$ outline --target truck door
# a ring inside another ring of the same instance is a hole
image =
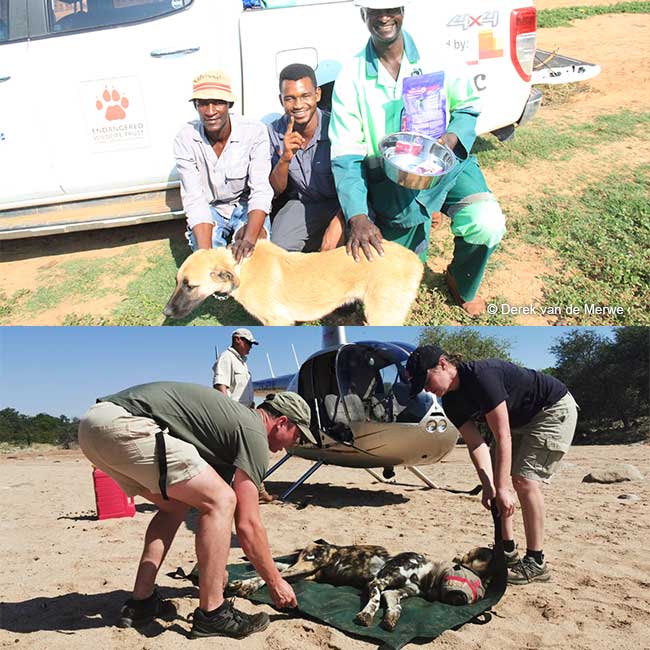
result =
[[[287,64],[300,63],[309,65],[315,69],[318,83],[322,85],[333,82],[340,70],[340,64],[362,48],[369,36],[358,10],[352,3],[336,0],[319,4],[288,6],[281,8],[245,12],[241,15],[240,26],[242,50],[242,73],[244,80],[244,110],[249,117],[270,121],[282,113],[282,108],[278,99],[278,78],[281,71]]]
[[[218,3],[211,0],[90,0],[42,0],[44,11],[40,37],[31,42],[29,54],[29,78],[41,88],[40,94],[47,100],[48,114],[47,144],[66,195],[76,198],[159,189],[169,185],[175,174],[172,146],[174,137],[184,122],[195,118],[195,111],[189,100],[192,78],[204,70],[220,65],[226,68],[239,61],[236,22],[241,5],[233,18],[227,14],[234,11],[234,3]],[[232,28],[224,28],[218,36],[215,29],[217,17],[232,23]]]
[[[39,125],[39,114],[44,108],[40,102],[46,98],[40,92],[32,93],[32,81],[28,74],[27,0],[0,0],[0,192],[1,202],[11,204],[30,197],[58,195],[62,191],[56,180],[48,150],[42,146],[42,121]]]

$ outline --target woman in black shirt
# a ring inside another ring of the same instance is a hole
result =
[[[407,363],[407,370],[412,380],[412,395],[424,390],[434,393],[441,399],[446,415],[460,431],[483,486],[482,504],[487,508],[494,498],[502,518],[502,530],[508,566],[508,581],[512,584],[523,584],[534,581],[548,581],[550,573],[544,560],[543,547],[545,508],[541,482],[548,482],[572,442],[577,420],[577,406],[566,386],[552,376],[496,359],[464,362],[458,357],[447,355],[437,346],[421,346],[412,353]],[[514,543],[513,514],[516,506],[513,487],[521,506],[527,546],[526,555],[520,559]],[[486,422],[495,438],[494,469],[488,446],[476,426],[480,422]]]

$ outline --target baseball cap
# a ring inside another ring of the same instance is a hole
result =
[[[190,101],[197,99],[206,99],[221,100],[229,102],[236,102],[236,97],[232,91],[232,84],[229,76],[221,70],[211,70],[197,76],[193,80],[193,92]]]
[[[258,345],[259,343],[254,337],[252,333],[249,329],[245,328],[239,328],[232,332],[232,337],[237,336],[246,340],[254,345]]]
[[[406,364],[406,369],[411,381],[411,395],[412,397],[420,393],[423,389],[425,385],[428,370],[436,366],[444,352],[439,346],[433,345],[426,345],[416,348],[410,355]]]
[[[355,6],[373,9],[390,9],[405,6],[408,2],[408,0],[354,0],[354,4]]]
[[[285,416],[294,423],[295,423],[301,432],[308,440],[314,444],[318,444],[314,435],[310,430],[311,416],[311,410],[307,403],[301,396],[294,392],[288,391],[267,395],[263,403],[269,404],[277,413]]]

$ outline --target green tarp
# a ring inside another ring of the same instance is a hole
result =
[[[489,585],[484,598],[470,606],[452,606],[437,602],[429,602],[416,596],[402,601],[402,614],[394,631],[390,632],[380,626],[383,608],[379,610],[371,627],[364,627],[354,622],[355,616],[365,604],[365,595],[353,587],[337,587],[327,584],[303,580],[291,582],[298,601],[298,612],[330,625],[350,635],[374,640],[382,644],[382,648],[398,650],[412,640],[432,640],[447,630],[456,629],[469,621],[486,622],[477,617],[491,609],[501,599],[506,587],[507,572],[500,534],[500,521],[494,507],[492,512],[495,526],[495,552],[498,567],[497,574]],[[252,565],[246,563],[232,564],[227,567],[230,580],[252,577],[256,575]],[[253,602],[273,605],[268,589],[265,587],[248,597]],[[187,577],[197,583],[199,579],[196,566],[188,577],[180,570],[170,576]],[[295,561],[296,555],[276,558],[278,562]]]
[[[384,647],[398,649],[415,639],[432,640],[446,630],[459,627],[493,607],[500,599],[505,590],[505,563],[503,569],[491,583],[484,598],[471,606],[452,606],[415,597],[402,601],[402,614],[395,630],[389,633],[380,626],[383,609],[378,611],[372,626],[367,628],[356,624],[354,620],[356,614],[365,604],[364,595],[358,590],[351,587],[337,587],[327,584],[301,580],[292,584],[298,600],[298,611],[354,636],[368,638],[384,644]],[[233,564],[228,566],[229,580],[256,575],[250,564]],[[272,604],[267,588],[265,587],[249,597],[252,602]]]

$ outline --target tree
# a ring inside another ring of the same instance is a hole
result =
[[[608,394],[602,379],[603,365],[608,342],[604,336],[593,330],[576,330],[570,331],[556,340],[550,349],[557,359],[554,375],[567,386],[581,408],[581,417],[579,421],[583,426],[596,417],[605,415],[607,410]]]
[[[642,327],[622,327],[615,330],[613,340],[593,330],[574,330],[559,338],[551,348],[558,361],[553,374],[566,384],[581,408],[579,423],[581,427],[599,427],[621,421],[626,429],[630,428],[634,420],[642,416],[647,416],[650,399],[650,330]]]
[[[505,341],[492,336],[483,334],[476,329],[469,327],[446,328],[440,327],[429,327],[422,332],[418,341],[419,345],[435,344],[439,346],[449,354],[460,354],[465,360],[478,360],[490,358],[496,358],[506,361],[515,362],[511,356],[510,351],[512,345],[510,341]]]
[[[642,327],[626,327],[615,330],[614,342],[608,346],[604,356],[604,378],[612,405],[627,428],[631,425],[630,419],[644,415],[648,415],[650,400],[650,329]]]
[[[33,416],[27,416],[11,408],[0,409],[0,442],[9,442],[15,444],[25,444],[29,446],[35,442],[64,445],[68,449],[76,440],[79,421],[76,417],[71,419],[64,415],[56,417],[43,413]]]

